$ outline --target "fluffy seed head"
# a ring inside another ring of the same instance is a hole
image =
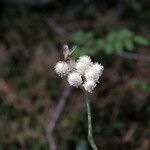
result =
[[[91,63],[91,58],[88,56],[81,56],[78,60],[78,62],[81,62],[86,64],[87,65]]]
[[[68,81],[71,86],[79,87],[82,83],[82,79],[80,74],[76,72],[73,72],[69,74],[68,77]]]
[[[101,76],[104,69],[104,68],[101,64],[97,63],[94,63],[92,67],[92,68],[95,72],[99,73],[99,76]]]
[[[99,73],[94,70],[93,71],[91,67],[86,71],[85,76],[86,80],[92,80],[96,82],[98,81],[100,76],[99,77]]]
[[[81,73],[79,74],[84,75],[86,70],[91,66],[92,66],[93,62],[92,64],[91,59],[89,56],[81,56],[78,60],[75,67],[78,73]]]
[[[85,72],[88,67],[87,64],[81,62],[77,62],[75,66],[76,70],[76,71],[82,75],[84,75]]]
[[[96,86],[96,84],[93,80],[90,80],[86,81],[83,85],[84,89],[90,93],[92,93],[92,92]]]
[[[86,80],[92,80],[96,82],[98,82],[99,79],[102,74],[103,70],[103,66],[97,63],[94,64],[86,70],[85,75]]]
[[[57,62],[54,68],[55,68],[55,72],[60,76],[62,77],[63,76],[67,74],[68,74],[70,66],[69,68],[69,66],[66,62],[62,61],[58,61],[60,62]]]

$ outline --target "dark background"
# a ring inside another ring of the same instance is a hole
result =
[[[149,0],[80,0],[18,0],[0,0],[0,150],[47,150],[49,149],[46,137],[45,130],[50,118],[56,107],[62,92],[64,88],[67,84],[65,79],[62,79],[55,74],[53,67],[58,60],[62,60],[62,44],[69,44],[70,47],[77,44],[77,51],[74,53],[75,57],[86,54],[91,56],[94,61],[101,62],[105,68],[104,73],[100,79],[100,83],[91,97],[92,103],[91,103],[93,119],[94,137],[96,143],[101,150],[148,150],[150,146],[149,140],[150,136],[150,100],[150,84],[149,80],[150,74],[149,66],[150,58],[149,44],[150,38],[149,33],[150,19]],[[59,150],[86,150],[90,148],[87,142],[87,119],[83,93],[78,89],[74,88],[67,101],[64,111],[59,120],[54,131],[55,139]]]

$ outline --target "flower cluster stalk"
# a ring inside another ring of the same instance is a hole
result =
[[[90,100],[89,96],[87,91],[84,90],[85,94],[85,98],[87,110],[88,120],[88,140],[90,144],[93,149],[94,150],[98,150],[98,149],[94,142],[92,130],[93,130],[92,127],[91,115]]]

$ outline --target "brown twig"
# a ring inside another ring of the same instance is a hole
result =
[[[61,96],[55,111],[52,116],[52,118],[50,120],[46,129],[46,132],[49,145],[50,150],[57,150],[57,148],[53,135],[53,131],[56,125],[56,124],[58,121],[64,109],[66,102],[66,101],[69,96],[71,92],[71,89],[73,89],[69,86],[65,88],[62,94],[62,96]]]

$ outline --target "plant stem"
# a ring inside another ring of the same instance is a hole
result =
[[[92,128],[91,118],[91,114],[90,101],[88,93],[85,91],[84,90],[85,94],[85,97],[87,109],[88,119],[88,140],[90,144],[93,149],[94,150],[98,150],[97,146],[95,144],[93,139]]]

